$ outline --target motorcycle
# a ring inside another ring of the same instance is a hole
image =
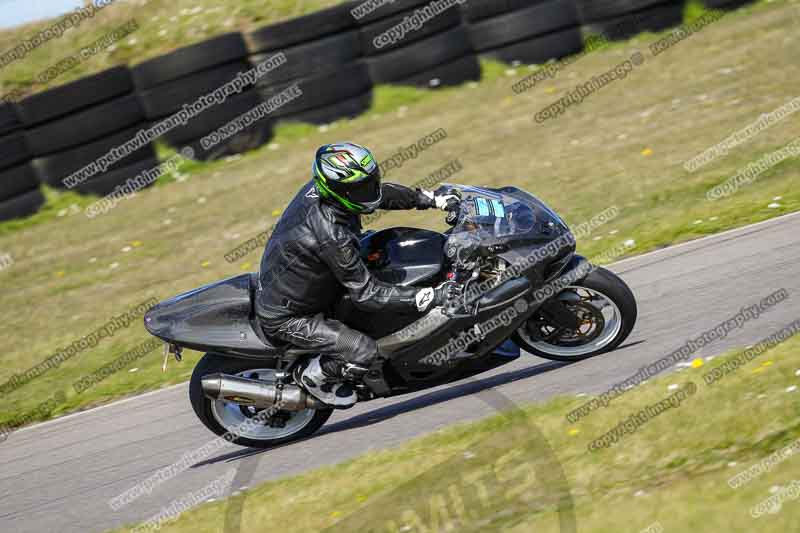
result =
[[[448,207],[446,222],[452,227],[444,232],[404,227],[365,232],[360,241],[362,258],[375,277],[389,283],[418,287],[433,287],[449,279],[464,284],[462,297],[424,313],[377,313],[358,310],[345,292],[330,314],[338,320],[378,340],[381,355],[360,383],[354,384],[360,402],[419,391],[474,376],[520,358],[522,350],[555,361],[577,361],[614,350],[628,337],[636,322],[637,308],[633,293],[619,277],[576,254],[574,237],[562,219],[535,196],[515,187],[491,188],[446,184],[442,188],[457,192],[461,199]],[[171,352],[180,361],[183,348],[205,352],[192,373],[189,395],[194,412],[207,428],[232,442],[248,447],[268,447],[309,436],[326,422],[335,409],[311,396],[295,376],[295,369],[314,353],[265,337],[254,309],[254,292],[258,282],[258,273],[240,275],[201,287],[165,301],[149,310],[144,319],[148,332],[166,342],[165,364]]]

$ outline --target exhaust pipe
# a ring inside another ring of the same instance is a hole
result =
[[[268,408],[278,405],[280,409],[287,411],[298,411],[306,409],[315,409],[327,407],[318,400],[296,385],[286,384],[281,389],[272,384],[257,380],[231,375],[217,373],[204,376],[201,380],[201,385],[205,396],[210,399],[232,402],[245,406],[252,406],[258,408]]]

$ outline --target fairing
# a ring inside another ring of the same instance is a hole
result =
[[[457,225],[452,230],[452,234],[467,233],[476,236],[487,246],[518,241],[539,242],[547,242],[569,232],[567,224],[539,199],[515,187],[508,187],[493,189],[455,184],[444,184],[443,188],[458,189],[462,197]]]
[[[254,274],[244,274],[195,289],[159,303],[145,315],[145,326],[151,334],[161,339],[190,349],[246,356],[272,354],[276,349],[254,327],[254,315],[252,301]]]

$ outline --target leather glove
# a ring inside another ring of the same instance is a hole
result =
[[[461,198],[455,191],[449,191],[438,193],[432,191],[420,190],[421,194],[428,198],[431,207],[435,207],[441,210],[448,210],[448,208],[457,204]]]
[[[416,296],[416,303],[419,311],[425,311],[431,307],[437,307],[441,306],[452,307],[460,302],[463,295],[463,285],[452,281],[447,281],[434,288],[426,288],[419,291]]]

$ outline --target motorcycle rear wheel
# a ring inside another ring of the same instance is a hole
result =
[[[206,374],[222,373],[269,381],[274,374],[274,369],[266,368],[256,360],[240,359],[224,357],[209,353],[203,356],[195,368],[190,381],[189,394],[191,404],[196,415],[205,426],[216,434],[235,444],[248,447],[267,448],[306,437],[316,432],[331,416],[333,409],[309,409],[293,412],[277,412],[285,418],[283,427],[272,427],[267,423],[253,423],[260,410],[221,400],[213,400],[204,396],[201,381]]]
[[[587,359],[616,349],[630,334],[636,322],[638,311],[634,295],[625,282],[609,270],[598,267],[582,280],[564,289],[560,295],[568,291],[580,297],[580,302],[567,305],[581,318],[582,326],[576,331],[561,329],[548,324],[537,315],[533,316],[515,332],[512,338],[521,348],[537,356],[551,360],[571,362]]]

